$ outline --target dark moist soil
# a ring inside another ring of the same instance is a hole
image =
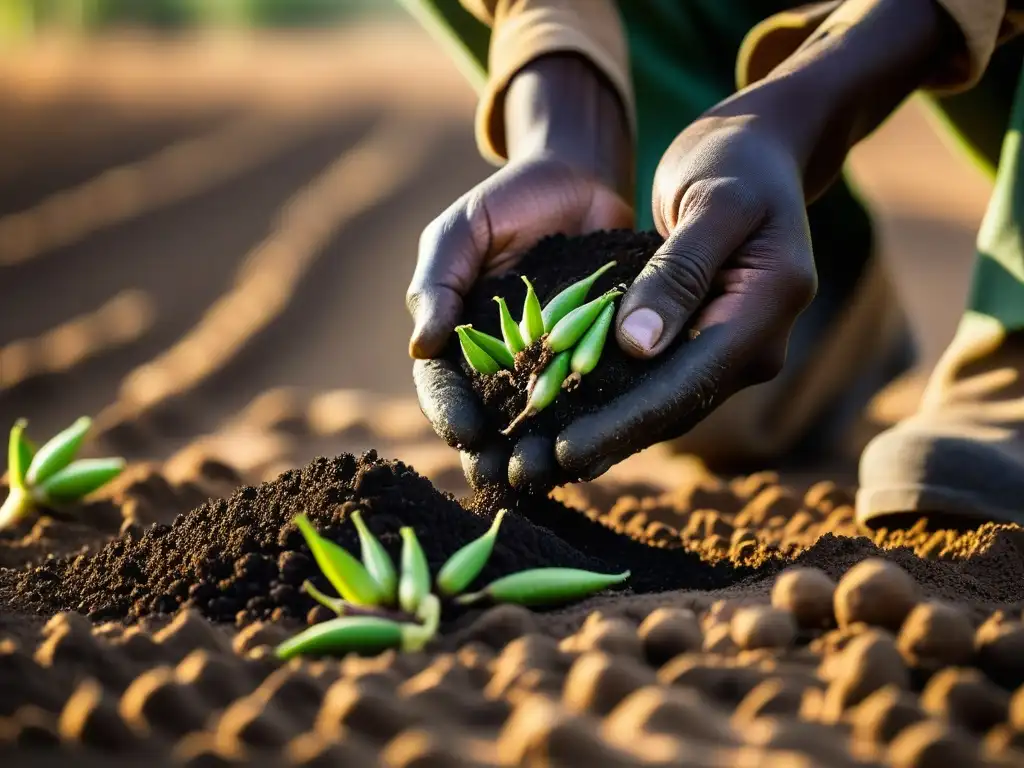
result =
[[[372,450],[362,456],[343,455],[333,459],[317,459],[303,469],[286,472],[272,483],[238,489],[228,500],[211,501],[177,517],[171,525],[155,524],[139,535],[128,532],[93,553],[49,561],[30,569],[0,572],[0,600],[13,609],[48,614],[71,609],[97,620],[135,620],[148,614],[171,613],[185,605],[216,621],[248,622],[259,619],[322,618],[299,586],[308,578],[329,591],[296,527],[290,521],[303,510],[324,534],[354,553],[359,551],[358,537],[348,519],[352,511],[361,508],[368,524],[398,562],[401,526],[414,527],[434,573],[457,548],[484,532],[498,507],[478,499],[475,509],[466,509],[402,462],[381,460]],[[743,571],[701,562],[697,556],[680,550],[658,549],[620,534],[551,499],[533,499],[526,509],[513,508],[504,520],[494,553],[478,583],[532,567],[559,566],[618,572],[629,568],[634,574],[628,586],[638,591],[719,586],[743,576]]]
[[[493,296],[504,296],[516,322],[520,320],[527,290],[521,276],[528,276],[543,305],[565,288],[590,274],[611,260],[618,262],[596,282],[588,295],[589,300],[620,284],[630,285],[664,240],[657,232],[637,232],[630,230],[609,230],[576,237],[557,235],[543,239],[524,256],[513,271],[480,281],[474,291],[467,297],[462,321],[494,336],[501,338],[498,310]],[[639,361],[624,354],[611,336],[606,343],[598,367],[569,391],[564,390],[553,404],[516,428],[510,438],[517,440],[525,435],[538,434],[553,437],[573,420],[596,410],[657,371],[660,362]],[[489,377],[476,373],[463,358],[456,338],[445,351],[448,358],[459,361],[492,416],[495,430],[505,429],[526,406],[527,387],[531,374],[544,368],[550,358],[539,342],[517,356],[515,371],[503,371]]]

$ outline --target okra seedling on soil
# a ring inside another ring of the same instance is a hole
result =
[[[527,606],[560,603],[583,597],[624,581],[630,576],[629,570],[619,574],[604,574],[569,568],[539,568],[512,574],[496,580],[479,592],[460,596],[457,600],[460,604],[470,604],[486,598],[499,602],[512,602]]]
[[[440,626],[441,600],[430,591],[431,577],[428,562],[412,527],[401,527],[402,546],[400,573],[395,578],[398,608],[389,606],[395,600],[379,583],[392,583],[387,567],[379,564],[392,561],[357,511],[351,516],[360,538],[363,563],[315,531],[304,514],[294,518],[323,573],[342,597],[328,597],[307,580],[302,589],[315,600],[339,616],[312,626],[276,647],[276,655],[283,660],[305,654],[377,653],[394,648],[410,651],[422,649],[436,634]],[[506,511],[501,509],[486,532],[457,550],[441,566],[435,582],[440,593],[460,604],[470,604],[484,599],[526,605],[546,605],[580,598],[624,581],[630,574],[603,574],[567,568],[542,568],[516,573],[497,579],[477,593],[461,594],[479,576],[490,558]],[[349,598],[361,595],[361,602]],[[367,585],[377,588],[372,593]]]
[[[447,596],[457,595],[464,590],[483,569],[491,554],[505,511],[501,510],[497,514],[488,531],[480,537],[465,545],[453,554],[442,567],[437,576],[437,586],[441,593]]]
[[[81,417],[70,426],[53,437],[36,450],[26,434],[27,423],[23,418],[16,422],[9,435],[8,460],[9,494],[0,510],[0,530],[14,524],[38,507],[54,507],[75,502],[104,486],[119,475],[125,467],[125,460],[118,458],[90,459],[75,459],[93,422],[87,417]]]
[[[556,354],[553,359],[544,369],[531,375],[527,393],[529,399],[526,407],[502,433],[508,435],[526,419],[547,407],[556,399],[570,375],[577,381],[597,366],[615,312],[614,301],[622,292],[616,288],[587,303],[587,295],[599,278],[617,264],[612,260],[588,276],[565,288],[542,307],[532,284],[526,276],[521,277],[527,288],[522,317],[517,325],[503,298],[496,295],[502,340],[465,325],[456,327],[464,357],[473,369],[483,375],[495,375],[502,369],[514,369],[516,355],[538,340],[542,340],[547,349]]]
[[[319,535],[304,514],[299,514],[294,520],[309,547],[318,566],[333,587],[345,601],[358,606],[374,606],[382,602],[383,594],[380,588],[363,564],[344,549],[332,541]]]
[[[360,540],[362,559],[370,575],[376,583],[381,593],[382,603],[387,604],[394,604],[397,594],[398,578],[393,564],[387,552],[378,540],[373,535],[362,518],[361,512],[357,510],[351,514],[351,518],[356,527]]]

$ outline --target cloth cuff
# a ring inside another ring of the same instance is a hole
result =
[[[636,136],[635,108],[627,45],[623,27],[616,8],[610,0],[579,0],[546,5],[530,4],[504,18],[498,17],[494,22],[489,55],[489,76],[477,107],[475,125],[476,140],[481,153],[490,163],[501,164],[507,160],[504,113],[504,95],[513,77],[528,63],[542,56],[555,53],[576,53],[586,58],[607,78],[621,99],[632,138]]]

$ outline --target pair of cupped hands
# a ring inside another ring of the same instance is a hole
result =
[[[816,281],[800,168],[789,151],[745,118],[709,114],[685,128],[665,151],[653,181],[654,224],[666,240],[622,297],[614,325],[615,340],[627,354],[646,360],[669,354],[657,373],[595,413],[578,418],[552,440],[532,435],[513,442],[494,431],[460,366],[439,357],[461,316],[464,298],[478,279],[514,268],[520,256],[544,236],[557,233],[573,235],[634,225],[634,212],[611,175],[597,172],[571,148],[559,153],[551,141],[518,143],[526,149],[510,156],[508,163],[449,207],[424,230],[407,302],[415,323],[410,345],[420,406],[439,436],[461,452],[467,478],[474,487],[501,485],[542,492],[565,482],[593,479],[633,453],[684,433],[738,389],[775,377],[783,363],[793,322],[814,296]],[[665,351],[685,328],[693,339]]]

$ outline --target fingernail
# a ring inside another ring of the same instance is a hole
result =
[[[630,339],[635,346],[645,352],[650,353],[661,337],[664,327],[663,319],[653,310],[646,308],[641,308],[628,315],[621,327],[621,332]]]

